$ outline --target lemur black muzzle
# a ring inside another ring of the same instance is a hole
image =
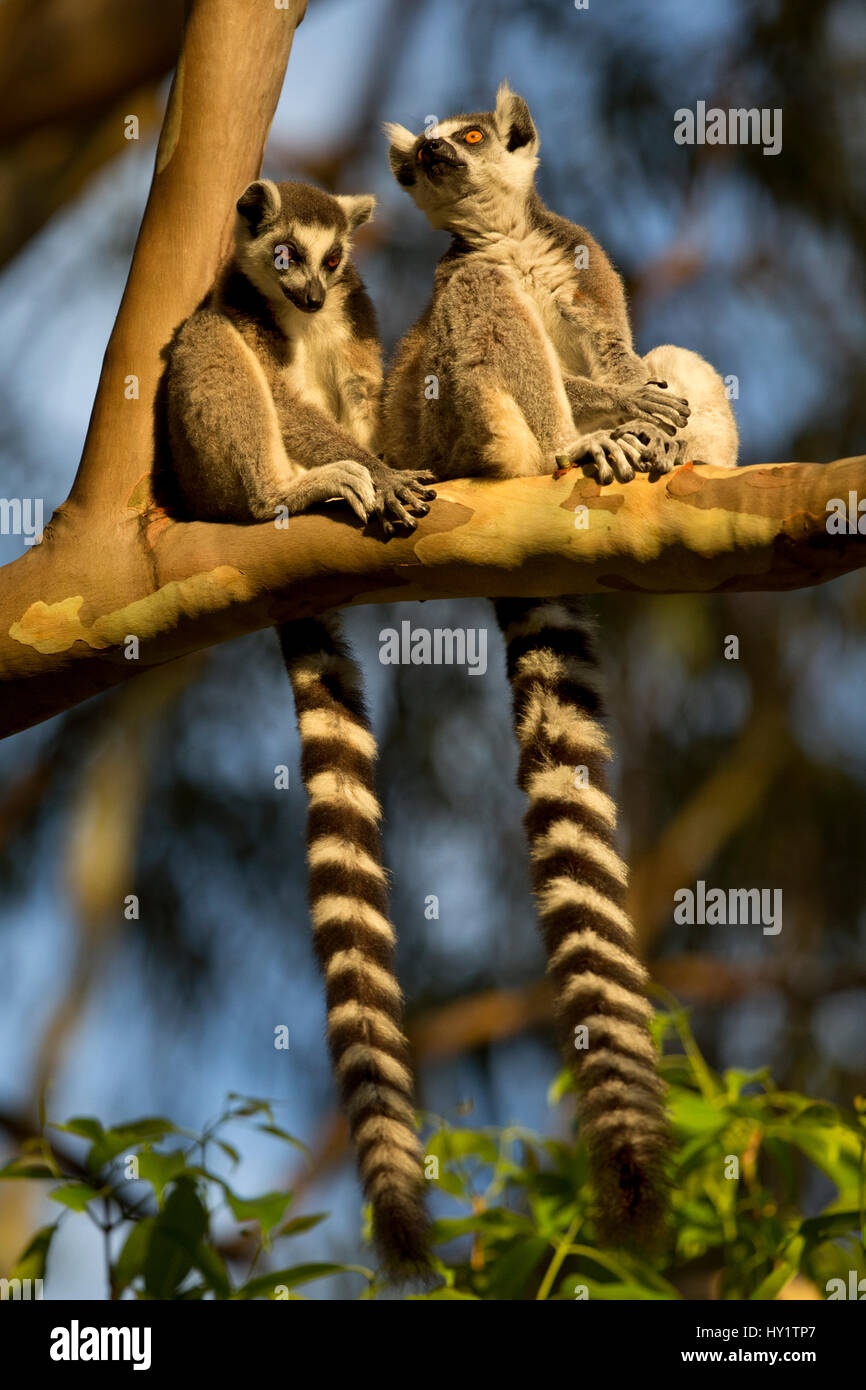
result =
[[[426,173],[430,174],[441,168],[463,168],[465,163],[457,158],[453,148],[447,141],[436,138],[424,140],[418,150],[417,159]]]

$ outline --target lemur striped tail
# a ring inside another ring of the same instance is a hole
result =
[[[647,973],[635,954],[634,930],[624,907],[628,871],[615,849],[616,805],[608,793],[605,766],[612,754],[601,720],[603,712],[592,619],[582,598],[552,601],[512,599],[496,601],[497,618],[505,636],[520,756],[518,779],[530,802],[525,820],[531,852],[533,882],[564,1045],[575,1068],[580,1124],[588,1143],[598,1207],[600,1237],[607,1243],[652,1243],[661,1230],[665,1206],[664,1158],[669,1140],[662,1086],[647,1025],[653,1011],[646,997]]]
[[[393,967],[395,935],[388,917],[386,879],[381,863],[380,812],[374,781],[375,746],[364,705],[360,673],[341,635],[336,615],[322,619],[296,621],[278,629],[282,650],[293,689],[302,747],[301,771],[309,799],[307,842],[310,899],[316,951],[325,977],[329,1048],[351,1129],[365,1194],[371,1203],[377,1247],[387,1272],[393,1277],[422,1275],[428,1270],[421,1145],[415,1128],[408,1051],[402,1025],[402,998]]]

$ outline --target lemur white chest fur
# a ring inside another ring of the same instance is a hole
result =
[[[345,393],[345,385],[350,376],[350,369],[346,357],[346,349],[350,341],[350,331],[343,304],[327,304],[314,319],[303,315],[290,305],[279,315],[279,325],[287,340],[289,348],[289,360],[282,374],[287,389],[294,398],[325,411],[341,423],[351,424]]]
[[[504,234],[484,239],[473,254],[495,266],[508,278],[513,292],[548,341],[560,367],[569,372],[592,375],[592,354],[583,345],[581,332],[570,322],[567,329],[563,313],[574,304],[578,272],[563,250],[544,231],[532,228],[523,217],[513,220]]]

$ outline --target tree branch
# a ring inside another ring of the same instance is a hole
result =
[[[252,630],[345,605],[480,595],[556,596],[570,593],[616,591],[647,593],[791,589],[821,583],[866,564],[866,535],[827,532],[827,502],[853,491],[866,497],[866,457],[827,464],[758,465],[731,471],[706,465],[684,467],[653,483],[644,478],[604,488],[577,472],[492,483],[464,479],[439,486],[437,500],[412,536],[383,541],[356,523],[316,513],[292,518],[286,531],[270,523],[242,526],[173,522],[152,502],[145,478],[121,511],[93,503],[85,513],[64,504],[37,548],[5,568],[0,613],[0,736],[26,728],[145,669]],[[139,659],[126,659],[124,642],[132,634],[139,639]]]
[[[79,470],[70,497],[54,514],[41,544],[4,569],[0,600],[0,736],[28,727],[144,670],[252,630],[342,605],[469,595],[552,595],[609,590],[660,592],[789,588],[818,583],[864,564],[866,537],[826,533],[827,499],[866,492],[866,459],[751,467],[734,472],[688,465],[655,484],[645,478],[603,490],[583,475],[448,483],[413,537],[383,541],[349,521],[321,514],[293,518],[286,532],[270,524],[245,527],[174,523],[154,502],[155,400],[166,342],[205,294],[230,246],[236,196],[257,173],[303,1],[293,0],[285,10],[258,0],[192,0],[162,131],[153,181],[126,287],[106,354]],[[126,646],[130,635],[138,638],[138,656]]]

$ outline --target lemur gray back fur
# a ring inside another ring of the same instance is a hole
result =
[[[164,395],[176,478],[189,517],[241,523],[291,515],[333,498],[346,501],[362,523],[377,516],[386,531],[415,526],[434,495],[417,466],[396,474],[377,458],[382,370],[373,307],[349,258],[351,232],[371,216],[374,200],[370,196],[333,197],[307,185],[257,180],[238,199],[235,254],[202,307],[181,326],[170,348]],[[360,675],[333,616],[280,625],[281,647],[294,692],[302,749],[302,774],[309,797],[307,834],[310,896],[316,949],[325,976],[330,1050],[354,1139],[380,1251],[390,1274],[423,1273],[427,1258],[420,1146],[415,1128],[401,995],[393,970],[394,934],[388,915],[374,777],[376,748],[365,711]]]
[[[688,456],[730,465],[736,461],[736,429],[720,378],[696,353],[663,346],[641,361],[634,350],[622,282],[590,232],[547,210],[534,188],[539,141],[527,104],[503,85],[493,111],[455,115],[422,135],[388,125],[392,172],[434,226],[451,232],[451,244],[437,267],[431,304],[401,344],[385,389],[385,456],[398,467],[411,458],[443,479],[468,475],[495,477],[551,473],[558,466],[585,465],[602,483],[631,481],[636,471],[666,472]],[[582,599],[500,600],[495,609],[506,639],[520,757],[519,781],[530,799],[526,819],[534,886],[565,1047],[575,1066],[581,1122],[591,1153],[601,1236],[611,1242],[650,1241],[659,1235],[664,1207],[667,1125],[648,1023],[652,1013],[625,903],[627,868],[616,851],[616,807],[607,790],[606,767],[611,755],[605,731],[592,625]]]

